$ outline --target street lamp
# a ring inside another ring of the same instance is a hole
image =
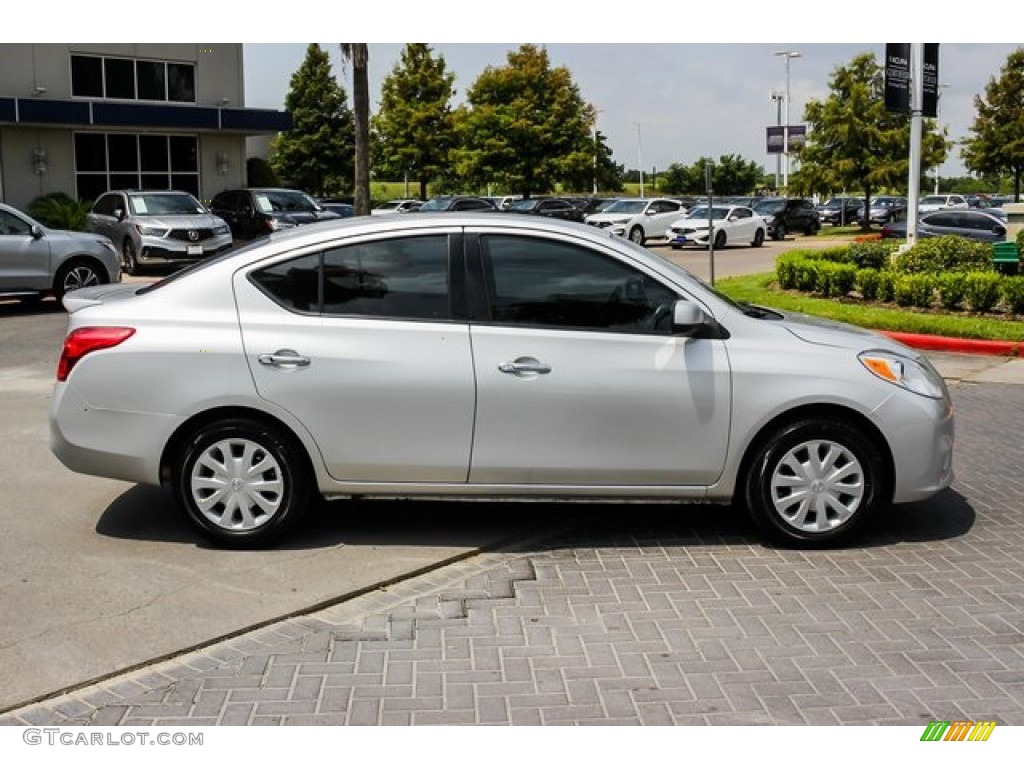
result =
[[[951,86],[947,83],[941,83],[937,85],[936,94],[936,126],[941,129],[940,118],[942,90]],[[936,165],[935,172],[934,195],[940,195],[940,175],[941,163]]]
[[[641,140],[641,125],[638,121],[636,124],[637,132],[638,165],[640,176],[639,178],[640,182],[640,197],[644,198],[644,179]]]
[[[593,108],[594,115],[593,130],[593,146],[594,150],[593,161],[593,194],[596,198],[598,194],[598,174],[599,152],[599,143],[597,123],[597,115],[605,111],[597,108]]]
[[[803,56],[798,51],[790,50],[772,52],[774,56],[784,56],[786,71],[785,109],[784,144],[784,159],[785,157],[783,186],[788,190],[788,180],[790,168],[789,130],[790,118],[790,67],[791,59]]]

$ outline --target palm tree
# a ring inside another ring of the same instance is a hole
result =
[[[355,155],[354,206],[356,215],[369,215],[370,211],[369,135],[368,53],[368,46],[364,43],[341,43],[340,47],[343,60],[352,62],[353,72],[353,111],[355,131]]]

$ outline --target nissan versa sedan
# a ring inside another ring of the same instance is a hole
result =
[[[222,547],[265,547],[289,532],[316,498],[361,496],[700,500],[743,503],[768,536],[785,544],[813,547],[837,544],[892,504],[926,499],[951,484],[954,416],[944,382],[924,357],[891,339],[845,325],[733,302],[673,263],[605,229],[540,217],[414,214],[346,219],[286,230],[152,284],[86,287],[63,299],[70,316],[49,413],[52,451],[69,468],[79,472],[170,488],[191,524]]]

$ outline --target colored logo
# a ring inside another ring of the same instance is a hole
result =
[[[987,741],[997,725],[996,721],[931,721],[926,728],[920,739],[922,741]]]

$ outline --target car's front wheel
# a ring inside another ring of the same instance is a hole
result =
[[[139,270],[136,251],[134,243],[130,238],[126,238],[123,244],[122,250],[123,262],[123,269],[126,274],[130,275],[134,275],[138,274]]]
[[[760,247],[763,245],[765,238],[765,232],[762,228],[758,228],[755,233],[754,237],[751,243],[752,247]]]
[[[262,547],[279,540],[297,524],[310,505],[312,478],[302,451],[294,442],[275,428],[250,419],[234,418],[215,422],[198,429],[185,444],[175,465],[175,489],[179,502],[190,521],[205,537],[222,546],[241,549]]]
[[[58,271],[54,283],[54,294],[59,301],[67,292],[81,288],[108,282],[108,278],[93,264],[87,261],[77,261],[66,264]]]
[[[645,235],[641,226],[634,226],[629,233],[629,239],[635,243],[642,246],[645,242]]]
[[[774,228],[773,235],[773,239],[777,241],[781,241],[785,239],[786,233],[786,229],[785,225],[780,223]]]
[[[809,547],[832,546],[846,539],[867,521],[885,501],[887,486],[887,472],[880,453],[863,432],[847,422],[824,418],[808,418],[785,426],[770,435],[750,464],[745,480],[746,503],[757,524],[770,538],[779,543]]]

